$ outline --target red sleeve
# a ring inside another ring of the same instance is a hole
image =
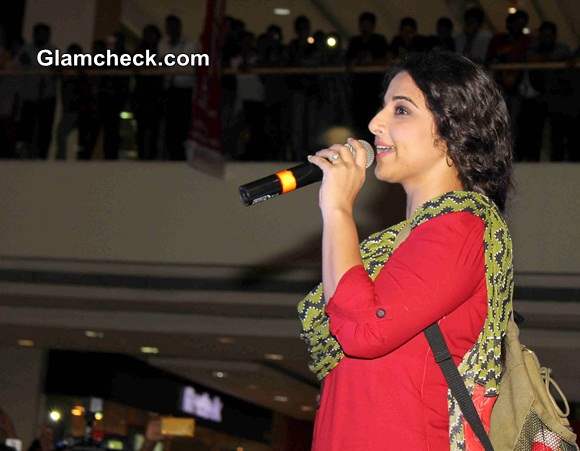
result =
[[[330,330],[348,356],[364,358],[376,358],[391,352],[415,336],[428,326],[453,311],[471,296],[485,277],[483,243],[484,223],[480,218],[468,212],[456,212],[441,215],[416,227],[409,236],[395,251],[373,283],[362,265],[353,266],[342,276],[332,297],[325,308],[330,320]]]

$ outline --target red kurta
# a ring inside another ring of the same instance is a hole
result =
[[[438,321],[456,365],[473,345],[482,329],[487,314],[487,294],[485,278],[483,239],[484,223],[480,218],[468,212],[455,212],[441,215],[418,226],[394,252],[373,283],[361,264],[350,268],[342,277],[326,308],[330,321],[330,330],[344,349],[345,357],[325,378],[314,430],[313,451],[449,450],[447,395],[447,384],[441,371],[435,361],[422,331],[431,324]]]

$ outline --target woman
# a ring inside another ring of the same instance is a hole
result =
[[[316,416],[313,446],[314,451],[482,449],[448,391],[448,387],[422,331],[437,321],[487,429],[501,373],[501,342],[506,330],[513,290],[511,239],[502,215],[511,183],[511,139],[507,108],[492,79],[477,65],[457,54],[434,52],[410,56],[387,74],[383,106],[369,124],[377,149],[376,177],[382,181],[402,184],[407,196],[405,220],[359,243],[352,208],[365,179],[365,151],[357,141],[350,139],[354,157],[347,146],[335,145],[308,158],[325,173],[318,198],[323,219],[323,284],[313,289],[299,305],[303,334],[312,358],[310,367],[324,383]]]

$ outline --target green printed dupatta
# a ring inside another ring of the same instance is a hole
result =
[[[488,305],[487,317],[484,326],[473,347],[465,355],[458,368],[468,389],[472,394],[475,384],[485,386],[485,396],[497,396],[501,372],[501,346],[512,309],[513,284],[512,241],[507,226],[497,206],[485,195],[472,191],[451,191],[422,204],[410,218],[372,235],[361,242],[360,248],[363,265],[373,281],[393,252],[396,238],[402,230],[409,227],[411,232],[416,227],[442,214],[467,211],[480,217],[485,225],[483,241]],[[298,315],[302,324],[301,338],[306,342],[311,360],[308,366],[320,381],[337,365],[344,355],[339,342],[330,334],[328,317],[325,312],[325,302],[321,283],[308,293],[298,305]],[[449,430],[452,450],[464,448],[463,416],[457,403],[448,390],[448,403],[450,419]]]

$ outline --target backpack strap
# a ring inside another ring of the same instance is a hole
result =
[[[435,323],[425,329],[424,333],[430,346],[435,359],[442,371],[452,395],[457,401],[465,418],[483,446],[486,451],[493,451],[493,447],[480,418],[474,406],[473,401],[457,368],[452,358],[438,323]]]

